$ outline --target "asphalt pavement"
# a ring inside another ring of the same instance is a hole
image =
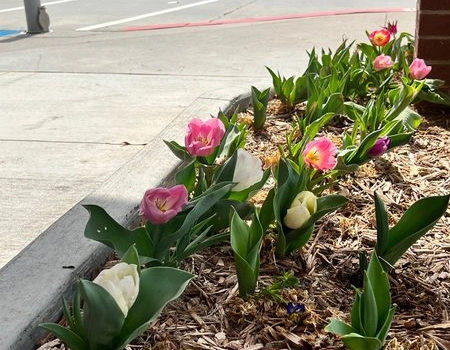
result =
[[[351,40],[367,40],[365,30],[377,29],[388,21],[398,20],[399,31],[414,32],[416,12],[397,6],[398,12],[377,12],[331,15],[317,12],[310,17],[282,20],[297,12],[272,13],[270,22],[252,17],[248,7],[242,8],[228,16],[229,23],[151,30],[142,30],[146,25],[181,23],[181,12],[174,12],[159,22],[152,16],[132,21],[85,30],[87,26],[105,24],[121,17],[114,13],[100,20],[80,23],[75,20],[56,18],[49,33],[34,35],[21,34],[18,12],[0,12],[0,30],[19,30],[0,37],[0,189],[0,267],[6,264],[30,242],[66,212],[105,181],[132,158],[147,144],[153,140],[200,96],[225,88],[239,91],[252,85],[269,86],[271,81],[265,65],[286,75],[299,75],[304,71],[308,57],[306,51],[312,48],[336,48],[345,37]],[[205,19],[200,15],[189,20],[190,23],[217,20],[217,15]],[[58,12],[57,7],[48,6],[50,17]],[[7,0],[2,6],[17,5],[17,1]],[[231,20],[248,18],[240,23]],[[218,110],[210,110],[209,114],[217,114]],[[185,130],[180,129],[181,140]]]

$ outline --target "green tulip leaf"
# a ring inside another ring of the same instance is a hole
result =
[[[137,266],[138,273],[140,274],[140,269],[141,271],[139,256],[138,252],[135,245],[133,243],[133,245],[129,247],[129,248],[122,257],[120,260],[129,264],[133,264]]]
[[[192,159],[192,156],[187,152],[186,148],[178,144],[177,142],[173,141],[168,142],[170,141],[163,140],[164,142],[169,148],[175,156],[184,161],[188,161]]]
[[[377,331],[369,336],[375,336],[385,323],[385,321],[388,317],[391,306],[391,298],[389,288],[390,288],[387,274],[384,270],[378,258],[377,254],[373,253],[368,265],[366,273],[367,275],[367,280],[370,286],[370,290],[372,291],[376,308],[376,313],[377,317],[372,317],[372,319],[377,319],[376,330]],[[366,291],[366,287],[364,284],[364,290]],[[368,289],[367,293],[370,293]]]
[[[356,164],[360,165],[364,163],[369,160],[368,151],[373,147],[383,131],[382,129],[374,131],[365,137],[357,148],[350,154],[346,156],[345,163],[348,164]]]
[[[352,306],[351,315],[351,323],[353,328],[358,332],[355,333],[363,334],[364,330],[361,315],[362,306],[361,301],[362,291],[359,291],[361,290],[355,288],[355,300]]]
[[[342,340],[347,347],[352,350],[377,350],[381,349],[383,344],[377,338],[373,337],[366,337],[356,333],[351,333],[342,337]]]
[[[363,329],[364,330],[363,335],[370,337],[375,337],[378,332],[378,310],[375,296],[371,282],[377,283],[374,281],[370,281],[366,272],[364,280],[364,289],[361,295],[361,305],[360,303],[361,310],[360,312]]]
[[[192,208],[186,216],[180,228],[174,232],[166,234],[159,241],[157,246],[155,246],[155,251],[160,251],[165,252],[175,245],[176,242],[184,236],[189,233],[192,228],[199,219],[206,214],[207,215],[208,211],[218,202],[226,196],[227,196],[234,185],[226,182],[211,186],[208,190],[194,200],[189,203]]]
[[[93,282],[85,280],[80,280],[80,292],[84,302],[83,307],[83,326],[86,338],[89,344],[89,349],[102,349],[106,350],[112,348],[117,349],[117,347],[113,347],[116,338],[119,334],[125,321],[125,317],[116,301],[107,290]]]
[[[89,211],[90,217],[86,225],[84,233],[85,237],[98,241],[116,250],[119,256],[123,256],[130,246],[135,244],[140,256],[149,257],[153,257],[154,248],[144,227],[140,227],[132,231],[125,228],[117,222],[102,208],[96,205],[83,205],[83,207]]]
[[[233,154],[219,169],[215,175],[214,178],[214,182],[216,183],[227,182],[232,182],[234,175],[238,156],[238,152],[237,151],[233,153]]]
[[[336,93],[331,94],[328,98],[326,102],[323,106],[322,110],[322,114],[333,113],[333,115],[340,114],[343,112],[343,108],[344,102],[343,96],[340,92],[336,92]]]
[[[230,236],[231,246],[234,253],[239,287],[240,296],[244,298],[255,291],[257,279],[259,275],[260,259],[260,251],[263,234],[262,228],[258,217],[255,212],[251,225],[249,226],[240,218],[236,211],[235,211],[231,219],[230,228],[231,233]]]
[[[193,160],[182,168],[181,170],[177,172],[175,176],[176,182],[177,184],[181,184],[184,185],[188,192],[189,193],[193,191],[195,186],[196,180],[196,169],[195,165],[197,161]]]
[[[376,337],[378,339],[383,343],[384,343],[386,339],[391,326],[392,321],[395,311],[395,307],[393,307],[389,309],[389,311],[388,315],[384,321],[384,323],[378,333]]]
[[[52,323],[43,323],[38,326],[52,333],[57,337],[67,346],[72,350],[89,350],[91,349],[87,343],[79,336],[73,331],[58,324]]]
[[[175,268],[159,266],[143,269],[140,276],[140,285],[138,297],[129,311],[118,340],[119,347],[116,349],[123,349],[132,340],[141,334],[147,329],[148,325],[158,317],[166,304],[180,296],[189,282],[195,276],[189,273]]]
[[[390,229],[388,242],[386,250],[377,253],[385,261],[392,266],[397,262],[400,258],[414,243],[431,229],[446,211],[448,206],[450,195],[443,196],[434,196],[422,199],[414,203],[405,213],[395,226]]]
[[[404,133],[392,135],[389,135],[389,137],[391,141],[389,148],[392,149],[396,147],[397,147],[408,144],[414,134],[414,132],[410,132],[408,133]]]
[[[268,102],[270,95],[270,87],[260,92],[256,87],[252,86],[251,88],[253,109],[254,115],[253,129],[256,130],[263,128],[266,120],[266,110]]]
[[[330,323],[326,326],[324,330],[327,332],[329,332],[337,335],[342,336],[352,333],[356,333],[356,330],[351,326],[346,323],[342,322],[341,320],[335,319],[331,319]]]
[[[400,121],[402,124],[405,130],[409,132],[413,132],[420,126],[422,119],[422,117],[416,112],[412,110],[408,107],[407,107],[402,111],[400,112],[398,116],[393,120],[396,121]]]
[[[384,203],[376,192],[374,193],[375,207],[376,218],[377,228],[377,236],[376,249],[379,254],[384,251],[388,248],[389,232],[389,221],[387,212]]]
[[[269,226],[273,222],[275,218],[274,213],[274,206],[273,202],[275,194],[275,189],[272,187],[269,191],[262,205],[259,215],[263,232],[266,232]]]
[[[335,112],[327,112],[329,113],[325,113],[320,117],[310,123],[306,128],[305,133],[301,141],[303,145],[305,145],[313,139],[317,134],[320,128],[321,128],[331,120],[336,114]]]
[[[391,94],[392,90],[389,95],[389,97],[393,103],[392,107],[386,115],[384,120],[390,121],[399,116],[401,112],[405,110],[412,102],[417,94],[421,89],[424,83],[424,80],[417,88],[404,84],[402,86],[397,94]]]

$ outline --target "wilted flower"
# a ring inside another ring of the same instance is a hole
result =
[[[388,22],[387,28],[386,26],[385,29],[387,29],[391,35],[395,35],[398,32],[397,27],[397,21],[393,22]]]
[[[233,178],[233,182],[237,183],[232,190],[236,192],[244,190],[253,185],[261,180],[263,175],[262,164],[261,160],[257,157],[252,155],[246,151],[242,149],[237,149],[237,159],[235,167]]]
[[[380,156],[385,153],[388,149],[391,142],[390,138],[387,136],[383,136],[377,140],[375,144],[368,152],[368,156],[371,157],[376,157]]]
[[[336,165],[336,160],[335,156],[337,152],[337,148],[332,141],[325,137],[320,137],[315,139],[307,144],[303,153],[303,157],[305,162],[307,166],[312,167],[319,170],[329,170],[333,169]]]
[[[383,28],[382,29],[376,30],[371,33],[369,37],[373,45],[378,46],[384,46],[389,42],[390,38],[390,33],[387,29]]]
[[[154,224],[164,224],[177,215],[188,201],[188,193],[186,188],[182,185],[177,185],[171,188],[160,188],[150,189],[146,191],[140,205],[140,214],[149,221]]]
[[[129,264],[122,262],[109,269],[106,269],[100,272],[93,282],[104,288],[114,299],[120,308],[126,318],[128,310],[129,310],[135,301],[139,293],[139,276],[136,264]]]
[[[204,122],[197,118],[193,118],[188,125],[188,131],[185,137],[185,145],[188,152],[193,156],[205,157],[211,155],[216,147],[220,145],[222,139],[225,133],[225,127],[219,118],[211,118]]]
[[[312,214],[316,213],[317,207],[317,198],[312,192],[308,191],[302,191],[295,197],[290,206],[283,220],[284,224],[288,227],[292,229],[296,229],[301,228],[305,224]]]
[[[375,70],[379,71],[384,69],[392,67],[394,64],[394,63],[391,57],[383,54],[382,54],[378,56],[377,56],[373,62],[373,67],[374,65]]]
[[[291,315],[295,313],[301,313],[305,312],[305,305],[301,303],[296,303],[288,302],[287,307],[287,311],[288,315]]]
[[[410,75],[412,79],[420,80],[425,78],[430,72],[432,68],[432,67],[426,65],[424,60],[423,59],[415,58],[409,67],[410,71]]]

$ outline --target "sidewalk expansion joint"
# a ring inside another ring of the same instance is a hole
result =
[[[85,141],[73,141],[51,140],[44,140],[22,139],[4,139],[0,138],[0,142],[21,142],[44,143],[67,144],[87,144],[102,145],[125,146],[145,146],[148,144],[146,143],[132,143],[125,141],[119,143],[107,142]]]

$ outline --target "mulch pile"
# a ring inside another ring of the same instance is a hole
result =
[[[370,254],[376,242],[376,227],[373,194],[376,190],[385,203],[390,216],[390,225],[394,225],[411,204],[422,197],[450,193],[450,112],[433,111],[421,111],[425,118],[409,145],[398,148],[364,165],[355,173],[345,176],[331,191],[348,197],[349,204],[336,212],[328,215],[317,224],[312,239],[304,248],[287,258],[279,259],[274,256],[275,234],[268,234],[264,240],[261,255],[261,267],[258,291],[262,291],[254,299],[242,300],[239,296],[232,252],[229,244],[211,248],[186,260],[183,267],[197,276],[179,299],[167,306],[163,313],[147,332],[128,348],[161,350],[190,349],[240,350],[275,349],[344,349],[342,342],[335,336],[323,331],[330,318],[335,317],[349,322],[349,316],[355,293],[352,285],[360,287],[358,252],[363,249]],[[393,323],[385,346],[386,350],[417,350],[450,349],[450,209],[443,218],[399,260],[390,276],[392,300],[396,307]],[[273,115],[269,116],[264,130],[257,133],[251,132],[247,147],[249,151],[260,156],[269,166],[276,159],[277,145],[284,143],[286,133],[292,124],[291,115],[282,114],[276,101],[271,103]],[[286,273],[294,275],[299,281],[293,286],[281,289],[278,297],[270,297],[264,291]],[[324,129],[324,134],[335,140],[339,137],[346,126],[340,120]],[[288,315],[286,305],[288,301],[303,304],[306,310]],[[256,202],[262,201],[263,194],[256,198]],[[56,345],[46,349],[63,349]],[[249,114],[243,114],[244,118],[251,119]]]

